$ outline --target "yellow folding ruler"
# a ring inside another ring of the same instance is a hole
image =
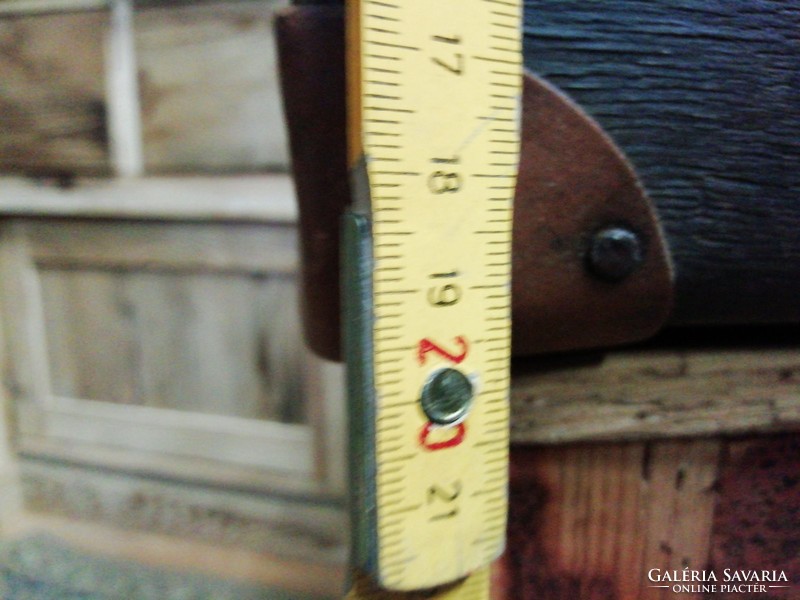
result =
[[[503,551],[507,509],[512,205],[518,161],[521,70],[521,3],[514,0],[352,0],[347,3],[351,165],[357,198],[345,221],[345,347],[351,415],[350,447],[354,542],[352,561],[356,574],[349,598],[488,598],[488,566]]]

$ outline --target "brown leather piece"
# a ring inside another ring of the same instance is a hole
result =
[[[653,208],[623,154],[593,120],[565,96],[541,79],[527,73],[524,80],[522,119],[522,144],[515,202],[513,236],[512,327],[513,353],[519,355],[617,345],[641,340],[655,333],[668,317],[672,302],[672,275],[665,242]],[[587,255],[594,233],[616,224],[637,233],[644,249],[643,261],[637,270],[620,282],[603,281],[587,269]]]
[[[521,159],[515,204],[513,252],[513,352],[516,356],[629,343],[649,337],[663,325],[672,306],[672,275],[665,243],[653,208],[626,159],[595,122],[550,85],[529,73],[524,79]],[[331,359],[340,359],[338,259],[339,247],[339,216],[350,200],[346,162],[346,130],[343,15],[341,8],[304,6],[287,9],[278,16],[277,28],[284,99],[300,213],[304,326],[307,342],[316,353]],[[623,281],[613,282],[596,277],[587,267],[587,254],[594,234],[607,226],[623,226],[637,234],[644,250],[641,265]]]
[[[301,267],[301,312],[305,339],[312,350],[326,358],[339,361],[341,351],[339,275],[339,225],[341,214],[351,199],[347,165],[344,36],[344,15],[342,7],[322,6],[297,6],[284,9],[277,15],[275,24],[279,56],[279,66],[296,192],[300,208],[299,213]]]

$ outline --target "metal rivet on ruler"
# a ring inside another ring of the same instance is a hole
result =
[[[473,386],[469,379],[458,370],[450,368],[444,368],[433,373],[424,386],[421,397],[421,403],[424,412],[433,423],[445,425],[455,423],[463,419],[469,411],[473,397]]]

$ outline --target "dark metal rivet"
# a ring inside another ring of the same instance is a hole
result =
[[[602,229],[593,235],[588,253],[587,262],[590,272],[599,278],[607,281],[616,282],[622,281],[635,271],[643,262],[644,254],[641,240],[636,233],[624,227],[615,226]]]
[[[469,410],[473,397],[473,386],[469,379],[460,371],[450,368],[446,368],[437,371],[428,379],[422,391],[421,400],[423,411],[433,423],[446,425],[455,423],[463,419]]]

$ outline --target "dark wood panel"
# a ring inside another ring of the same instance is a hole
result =
[[[105,12],[8,17],[0,17],[0,172],[59,176],[68,179],[74,174],[105,174],[110,170],[106,127],[103,64],[103,41],[109,19]]]
[[[525,66],[561,87],[595,117],[629,156],[660,211],[678,271],[675,321],[698,323],[725,322],[800,321],[800,198],[800,31],[800,6],[778,0],[683,0],[676,2],[641,0],[611,0],[604,2],[526,0],[525,4]]]

